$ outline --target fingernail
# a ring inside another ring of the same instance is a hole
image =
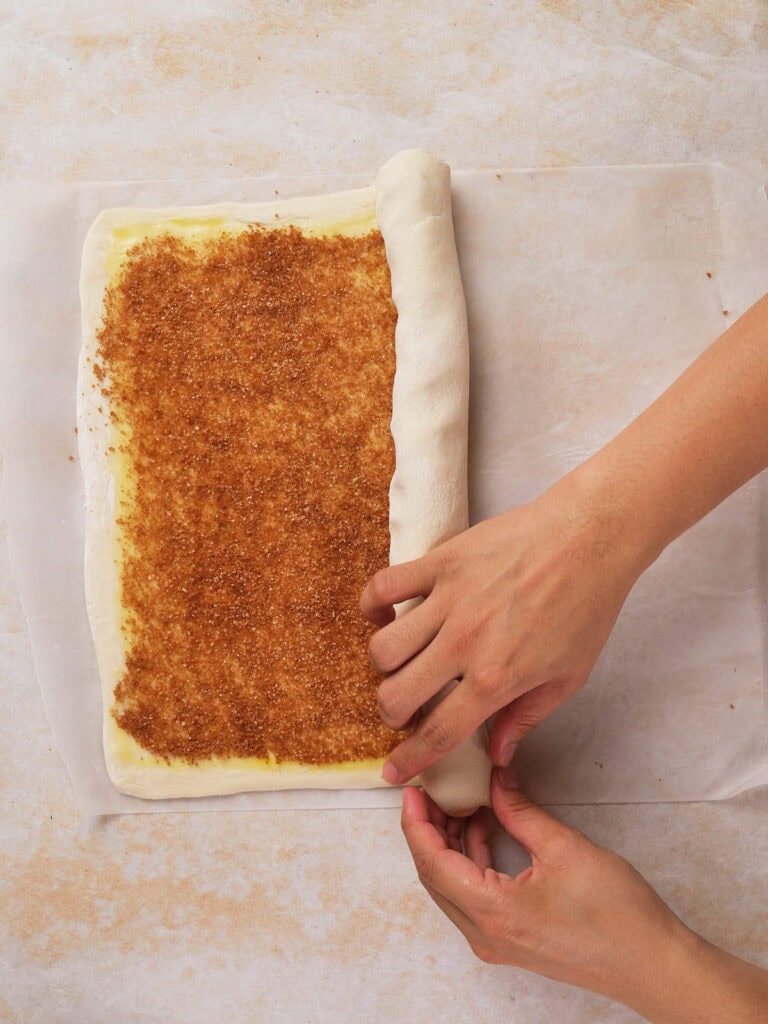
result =
[[[502,747],[499,757],[498,763],[500,767],[505,767],[509,765],[513,758],[519,743],[516,741],[507,741]]]
[[[519,789],[519,782],[516,769],[512,765],[508,765],[499,769],[497,776],[501,787],[508,790]]]
[[[399,772],[391,762],[387,761],[384,766],[381,774],[384,781],[391,785],[398,785],[400,780]]]

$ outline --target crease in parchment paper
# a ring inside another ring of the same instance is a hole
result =
[[[471,359],[470,497],[475,521],[532,498],[607,441],[658,395],[701,350],[768,288],[768,215],[762,168],[756,163],[454,173],[456,233],[470,319]],[[7,522],[10,561],[29,627],[35,666],[56,745],[62,753],[84,816],[139,811],[395,806],[397,791],[294,791],[175,801],[143,801],[116,793],[106,777],[101,748],[101,699],[82,592],[83,501],[74,432],[76,358],[80,344],[78,290],[80,250],[91,219],[104,207],[118,205],[166,206],[224,201],[259,201],[366,185],[364,177],[315,176],[298,179],[87,183],[73,185],[5,184],[0,189],[6,214],[0,249],[0,447],[3,453],[0,514]],[[519,754],[522,778],[534,797],[549,804],[720,799],[768,782],[764,690],[766,562],[765,482],[757,479],[669,548],[633,590],[589,684],[522,743]]]

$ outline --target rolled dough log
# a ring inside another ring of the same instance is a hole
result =
[[[393,299],[398,312],[392,430],[396,453],[396,466],[390,489],[390,562],[394,564],[423,556],[431,548],[468,527],[467,452],[469,365],[467,318],[452,223],[450,170],[445,164],[419,149],[399,152],[380,171],[376,180],[376,215],[384,239],[391,276]],[[489,803],[490,762],[486,731],[483,726],[441,761],[424,772],[420,780],[431,797],[449,815],[464,816]],[[407,614],[412,601],[398,607],[398,614]]]
[[[421,774],[421,783],[434,802],[446,813],[455,817],[465,817],[471,815],[481,806],[490,806],[489,788],[491,765],[488,748],[488,735],[484,724],[447,755]]]

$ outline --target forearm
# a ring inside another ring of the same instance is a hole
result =
[[[608,445],[562,481],[562,488],[574,490],[617,534],[616,540],[631,547],[641,572],[671,542],[734,491],[768,465],[768,295],[749,310],[677,379],[667,391]]]
[[[619,999],[654,1024],[749,1024],[764,1024],[768,1017],[768,971],[738,958],[713,945],[687,929],[681,928],[680,940],[654,973],[654,981],[642,991],[634,991],[630,983],[629,990],[619,993]]]

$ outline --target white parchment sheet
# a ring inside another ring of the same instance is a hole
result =
[[[472,511],[476,520],[532,498],[603,444],[658,395],[697,354],[768,288],[768,209],[760,164],[455,173],[453,182],[457,238],[470,319],[472,371],[470,462]],[[302,179],[0,186],[4,222],[0,245],[0,444],[3,454],[0,513],[7,524],[10,557],[30,630],[34,659],[54,738],[68,766],[80,806],[86,815],[174,809],[393,806],[400,797],[391,791],[261,793],[186,801],[142,801],[113,791],[102,764],[100,692],[82,592],[83,504],[75,434],[76,357],[80,346],[78,283],[81,245],[92,218],[104,207],[264,200],[365,185],[363,178]],[[534,797],[549,803],[629,802],[716,799],[768,782],[768,749],[763,680],[766,546],[763,483],[759,479],[734,496],[671,547],[635,587],[588,685],[525,741],[519,754],[524,780]]]

